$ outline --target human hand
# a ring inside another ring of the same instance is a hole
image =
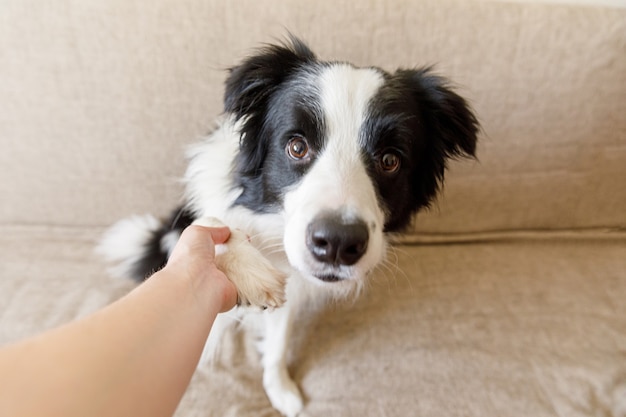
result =
[[[220,312],[228,311],[237,304],[237,290],[233,284],[217,266],[215,262],[215,245],[224,243],[230,238],[230,230],[226,227],[207,227],[192,225],[185,229],[181,235],[169,259],[165,269],[176,275],[185,277],[191,281],[195,289],[201,286],[207,285],[212,293],[220,294]]]

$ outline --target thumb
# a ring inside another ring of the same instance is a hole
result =
[[[229,239],[230,235],[230,230],[227,226],[221,227],[209,227],[199,226],[209,231],[214,244],[223,244]]]
[[[226,242],[230,236],[230,229],[227,227],[207,227],[196,225],[192,225],[185,229],[182,233],[168,260],[168,264],[194,254],[198,251],[210,250],[212,258],[214,255],[214,245],[218,244],[222,244]]]

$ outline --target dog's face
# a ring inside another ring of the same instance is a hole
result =
[[[396,71],[393,75],[377,68],[356,68],[350,64],[322,62],[301,42],[294,40],[291,46],[270,46],[231,71],[225,94],[226,110],[241,121],[241,146],[235,168],[235,185],[243,190],[235,203],[257,212],[282,213],[285,223],[284,246],[290,263],[306,276],[319,283],[358,282],[380,262],[385,251],[385,232],[399,231],[409,223],[413,213],[430,203],[442,182],[447,159],[454,156],[474,155],[478,125],[475,117],[464,100],[448,88],[444,79],[431,74],[428,69]]]

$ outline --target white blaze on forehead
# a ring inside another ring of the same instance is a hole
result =
[[[374,204],[371,200],[375,200],[376,196],[364,165],[360,140],[363,123],[367,117],[369,104],[384,82],[382,75],[376,70],[355,68],[347,64],[334,64],[321,71],[318,82],[320,94],[321,109],[324,115],[325,131],[324,145],[312,171],[318,171],[312,174],[321,181],[325,181],[326,199],[332,209],[344,208],[349,210],[355,206],[362,210]]]
[[[324,111],[327,139],[327,146],[342,146],[346,151],[359,152],[360,148],[358,141],[362,124],[367,114],[369,103],[384,82],[382,75],[374,69],[359,69],[346,64],[334,64],[324,69],[320,75],[321,107]]]

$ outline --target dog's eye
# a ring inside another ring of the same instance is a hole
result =
[[[288,143],[286,149],[287,154],[293,159],[297,160],[301,160],[307,157],[309,153],[309,148],[306,139],[300,136],[294,136]]]
[[[393,153],[385,153],[380,157],[379,162],[380,168],[384,173],[391,174],[396,173],[400,168],[401,162],[400,158],[397,154]]]

